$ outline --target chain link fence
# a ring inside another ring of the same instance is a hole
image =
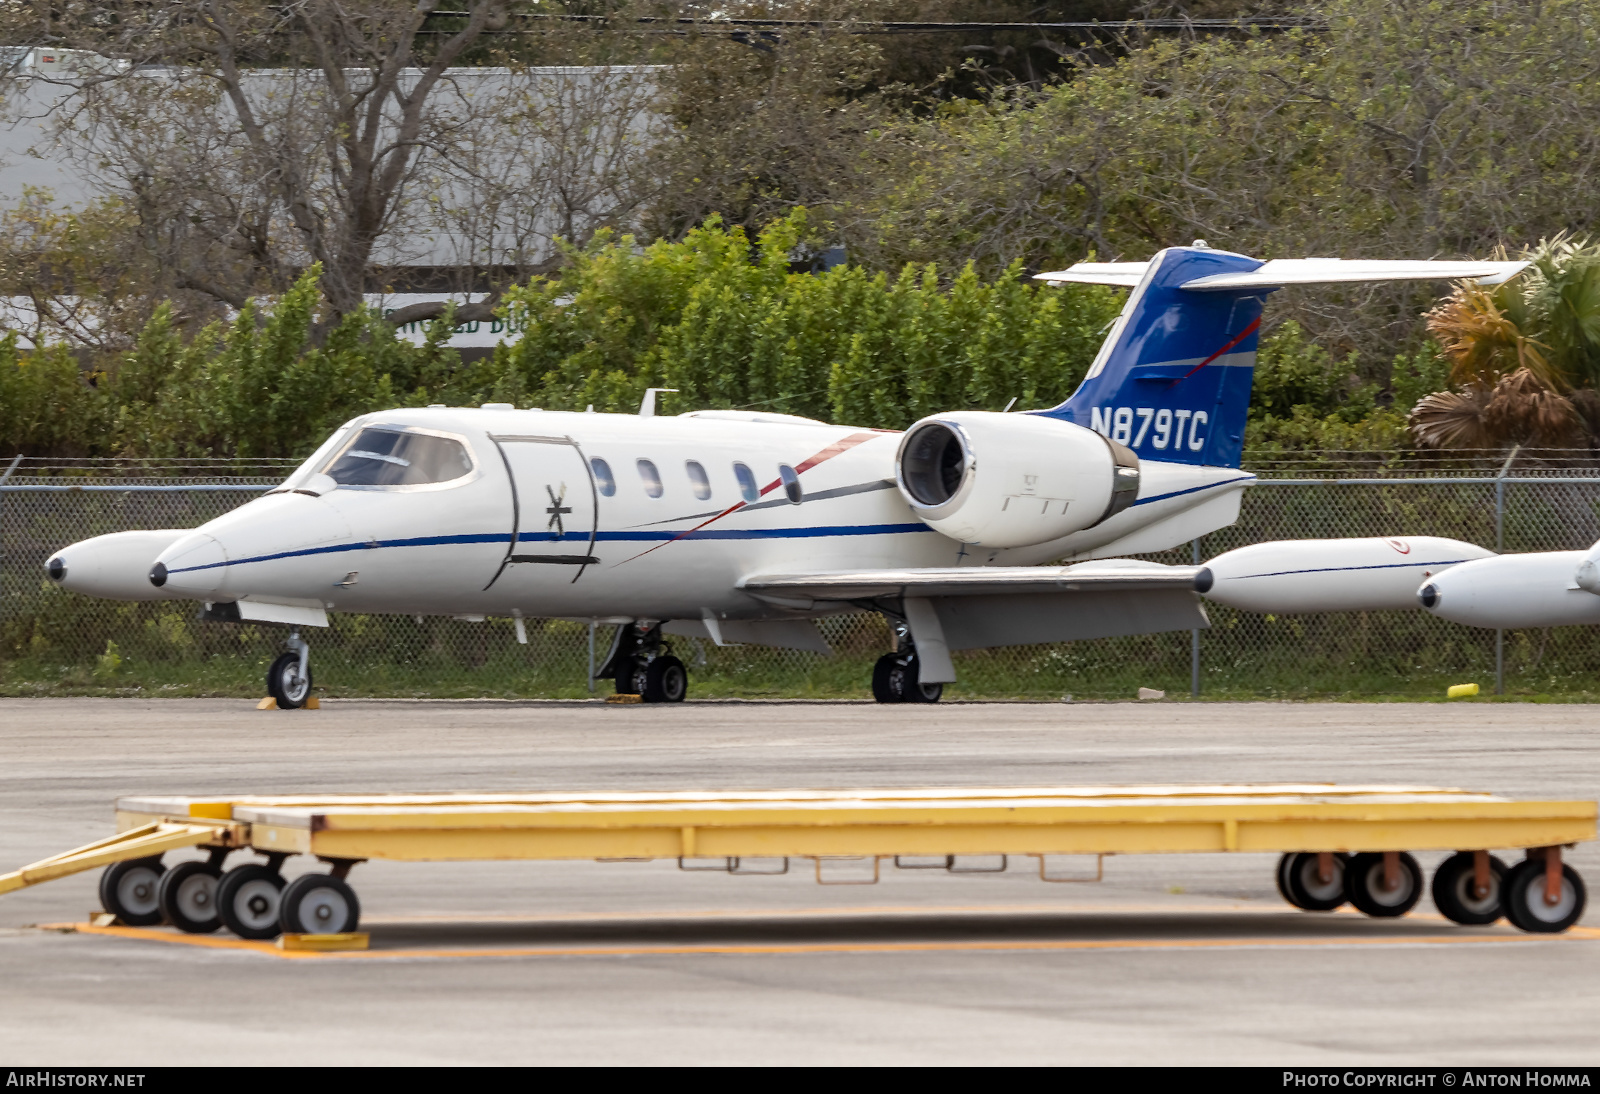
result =
[[[117,603],[64,592],[47,582],[42,566],[54,549],[89,536],[118,530],[194,527],[241,504],[284,477],[294,462],[160,462],[16,460],[0,468],[0,694],[259,695],[266,667],[282,648],[282,627],[201,622],[191,602]],[[1600,698],[1600,627],[1497,632],[1462,627],[1416,611],[1274,617],[1209,605],[1210,630],[957,653],[958,682],[946,694],[971,698],[1131,698],[1141,686],[1211,698],[1388,698],[1441,696],[1447,684],[1476,680],[1490,692],[1499,664],[1508,696]],[[1479,471],[1353,478],[1275,470],[1246,492],[1240,521],[1196,543],[1142,558],[1184,564],[1263,540],[1384,535],[1441,535],[1515,552],[1586,548],[1600,538],[1600,472],[1559,470],[1500,475]],[[528,645],[517,643],[512,621],[339,614],[311,639],[318,691],[333,696],[585,697],[592,641],[603,659],[612,629],[559,620],[528,620]],[[858,612],[822,621],[835,656],[675,639],[675,652],[691,665],[691,694],[698,697],[867,697],[871,663],[891,642],[880,617]]]

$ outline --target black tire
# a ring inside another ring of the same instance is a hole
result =
[[[99,893],[103,908],[115,915],[122,924],[130,926],[152,926],[163,922],[159,899],[159,885],[165,869],[159,856],[113,863],[102,873],[99,883]]]
[[[875,662],[872,677],[872,693],[875,700],[880,703],[896,703],[904,701],[896,671],[899,667],[897,654],[885,654]]]
[[[215,932],[223,925],[218,915],[216,898],[220,871],[205,861],[185,861],[174,866],[162,875],[158,889],[158,901],[161,912],[166,921],[184,932],[200,934]]]
[[[942,696],[943,683],[921,684],[918,679],[920,665],[914,653],[909,656],[894,654],[883,655],[875,664],[873,678],[873,695],[878,702],[936,703]]]
[[[1562,899],[1553,908],[1544,902],[1545,864],[1542,860],[1528,859],[1511,868],[1505,880],[1504,897],[1504,912],[1508,920],[1519,929],[1533,933],[1557,933],[1567,930],[1582,917],[1586,904],[1586,890],[1581,878],[1569,865],[1563,864]]]
[[[306,874],[296,879],[284,889],[279,907],[278,925],[284,933],[313,934],[334,934],[354,931],[359,924],[360,906],[354,890],[341,879],[322,874]]]
[[[615,689],[617,694],[641,694],[645,686],[645,665],[639,661],[629,658],[618,671],[615,677]]]
[[[217,907],[222,923],[238,937],[256,940],[270,940],[279,934],[279,910],[285,881],[277,871],[263,864],[251,863],[235,867],[223,875],[217,887]]]
[[[310,695],[313,682],[311,669],[308,664],[304,679],[299,676],[299,656],[296,652],[283,653],[274,661],[267,674],[267,686],[269,694],[274,698],[279,709],[296,709],[302,707]]]
[[[1369,916],[1382,918],[1403,916],[1415,906],[1424,891],[1424,879],[1420,866],[1409,853],[1399,853],[1398,858],[1398,883],[1393,890],[1383,890],[1383,853],[1368,852],[1354,855],[1345,865],[1345,885],[1347,897],[1356,908]]]
[[[1475,872],[1474,853],[1459,852],[1444,861],[1436,870],[1431,886],[1432,899],[1439,912],[1452,921],[1464,925],[1484,925],[1496,922],[1504,913],[1505,876],[1508,872],[1504,862],[1490,855],[1490,881],[1488,894],[1480,899],[1475,892]]]
[[[1275,868],[1275,882],[1276,888],[1282,898],[1287,903],[1294,905],[1295,901],[1291,896],[1287,882],[1287,871],[1294,857],[1291,852],[1280,856]]]
[[[687,670],[680,660],[670,655],[655,657],[646,668],[642,698],[644,702],[683,702],[687,693]]]
[[[1343,905],[1347,899],[1345,889],[1345,873],[1348,857],[1341,853],[1334,853],[1332,877],[1326,884],[1320,878],[1318,853],[1302,852],[1285,855],[1279,862],[1279,891],[1291,905],[1307,911],[1331,911]]]

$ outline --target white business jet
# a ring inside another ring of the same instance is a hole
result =
[[[558,617],[620,625],[600,675],[648,701],[681,701],[688,691],[684,664],[670,653],[670,635],[826,651],[816,619],[861,608],[884,614],[898,643],[876,663],[871,687],[879,702],[934,702],[955,676],[950,651],[1205,627],[1194,569],[1113,559],[1169,548],[1234,522],[1251,475],[1238,469],[1264,297],[1282,285],[1403,279],[1507,279],[1525,263],[1260,260],[1195,244],[1136,263],[1083,263],[1041,280],[1125,286],[1133,291],[1075,394],[1053,410],[1011,414],[962,410],[928,416],[901,433],[836,425],[780,414],[723,410],[657,417],[652,391],[637,416],[438,406],[367,414],[346,424],[278,488],[196,529],[115,533],[68,546],[47,562],[48,575],[63,588],[119,599],[199,600],[208,619],[279,623],[295,628],[267,683],[280,708],[301,706],[312,685],[302,627],[326,625],[328,611],[513,617]]]

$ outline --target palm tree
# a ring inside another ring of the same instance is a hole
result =
[[[1421,447],[1440,449],[1486,449],[1512,446],[1600,449],[1600,305],[1600,244],[1558,236],[1525,253],[1532,266],[1514,279],[1492,287],[1463,281],[1426,316],[1427,327],[1451,363],[1452,390],[1434,393],[1419,400],[1409,419],[1413,435]]]

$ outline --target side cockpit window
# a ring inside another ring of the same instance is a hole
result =
[[[423,433],[370,427],[361,429],[321,471],[342,486],[410,486],[450,482],[468,475],[473,469],[472,459],[465,445],[455,439]]]

